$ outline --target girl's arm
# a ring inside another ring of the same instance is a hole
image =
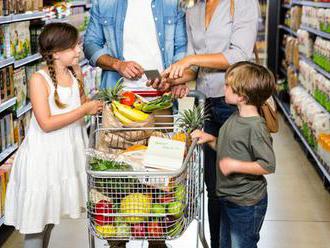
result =
[[[88,114],[94,114],[103,109],[103,103],[99,101],[91,101],[84,104],[78,108],[74,110],[64,114],[55,115],[51,115],[48,101],[49,91],[47,83],[43,77],[37,73],[34,73],[31,78],[29,83],[30,95],[32,106],[33,112],[39,125],[44,132],[50,132],[64,127],[80,119]]]

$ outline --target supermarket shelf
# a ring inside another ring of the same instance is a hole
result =
[[[79,62],[80,67],[81,67],[88,64],[90,62],[86,59],[83,59],[83,60]]]
[[[42,58],[41,54],[37,53],[38,54],[31,55],[25,58],[14,62],[14,68],[17,68],[27,64],[38,60]]]
[[[292,0],[292,4],[307,6],[317,7],[330,8],[330,3],[324,2],[320,2],[306,1]]]
[[[299,129],[294,122],[294,121],[291,116],[290,111],[288,104],[283,103],[279,100],[277,96],[274,97],[279,107],[280,107],[284,114],[286,118],[295,132],[302,142],[305,147],[311,155],[316,163],[327,182],[330,183],[330,176],[329,172],[325,169],[322,163],[314,151],[307,142],[305,138],[302,134]]]
[[[316,35],[326,39],[330,39],[330,33],[323,32],[319,30],[312,28],[302,25],[301,24],[300,28],[305,30]]]
[[[76,1],[68,3],[72,6],[70,7],[74,7],[85,6],[86,5],[86,1]]]
[[[4,150],[4,151],[0,153],[0,163],[4,162],[11,154],[17,150],[18,146],[19,145],[15,144],[13,145],[12,145]]]
[[[69,19],[67,17],[65,18],[57,18],[49,19],[45,20],[46,25],[47,24],[54,23],[69,23]]]
[[[32,12],[28,13],[29,12],[22,14],[11,15],[7,16],[0,16],[0,24],[13,23],[13,22],[26,21],[34,19],[38,19],[43,18],[45,17],[45,13],[41,12]]]
[[[22,108],[16,112],[16,118],[18,118],[26,113],[32,109],[32,105],[30,101],[29,103]]]
[[[0,104],[0,113],[9,108],[15,105],[16,101],[16,97],[12,98]]]
[[[289,4],[282,4],[282,8],[290,9],[292,6]]]
[[[14,61],[14,58],[8,58],[6,59],[0,60],[0,68],[2,68],[10,65],[14,63],[15,59]]]
[[[296,37],[297,35],[298,34],[285,25],[278,25],[278,28],[284,30],[290,34]]]
[[[304,56],[305,55],[300,55],[300,59],[304,61],[312,67],[318,72],[327,78],[330,79],[330,73],[326,71],[316,64],[310,59]]]

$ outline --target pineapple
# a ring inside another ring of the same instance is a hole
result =
[[[106,102],[110,102],[121,99],[120,98],[120,95],[123,89],[123,83],[122,85],[123,79],[123,77],[122,76],[116,83],[114,87],[101,90],[97,93],[96,98],[97,99],[102,100]]]
[[[176,122],[177,122],[179,128],[186,133],[189,134],[193,131],[197,129],[202,129],[205,121],[209,119],[209,113],[208,115],[207,110],[208,109],[203,106],[194,106],[193,109],[188,109],[179,114],[179,116]]]
[[[177,133],[172,137],[174,138],[172,139],[186,142],[188,146],[190,146],[192,141],[190,135],[194,130],[198,129],[202,129],[206,120],[209,120],[209,115],[207,112],[207,108],[204,108],[206,107],[199,105],[201,106],[194,106],[193,109],[188,109],[179,114],[179,116],[176,122],[177,122],[178,127],[181,131]]]

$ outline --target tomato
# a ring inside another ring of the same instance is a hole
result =
[[[131,232],[132,236],[141,238],[146,236],[146,229],[143,223],[136,223],[138,224],[133,224],[131,228]]]
[[[147,230],[148,236],[153,237],[161,237],[163,234],[163,227],[157,222],[152,222],[148,224],[148,226]]]
[[[105,200],[100,200],[100,201],[96,203],[95,210],[95,222],[99,225],[104,225],[109,224],[114,221],[114,217],[109,216],[105,216],[105,215],[113,213],[113,207],[112,203]]]
[[[132,106],[134,103],[136,99],[136,97],[134,93],[129,91],[125,91],[127,92],[123,92],[121,95],[120,103],[125,105]]]

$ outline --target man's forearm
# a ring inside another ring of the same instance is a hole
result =
[[[99,67],[105,70],[111,70],[118,71],[120,60],[109,55],[103,55],[99,57],[96,63]]]
[[[234,166],[234,172],[237,173],[247,174],[254,175],[263,175],[271,173],[262,167],[256,162],[249,162],[241,161],[237,161],[236,166]]]

